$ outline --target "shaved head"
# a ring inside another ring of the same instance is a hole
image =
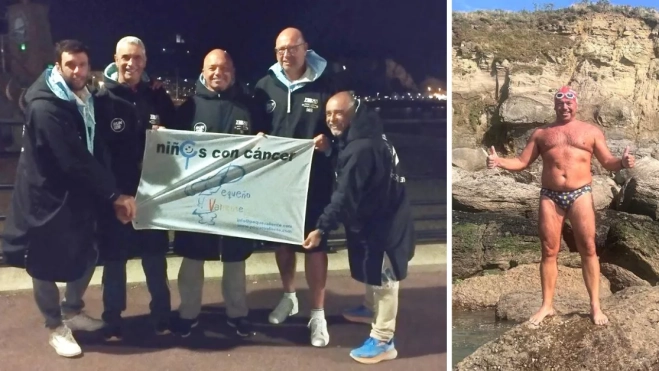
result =
[[[304,38],[302,32],[298,29],[290,27],[280,32],[276,40],[276,46],[278,47],[282,45],[287,43],[292,42],[296,44],[302,42],[304,42]]]
[[[336,94],[329,99],[326,105],[326,123],[334,136],[340,136],[350,125],[356,111],[356,100],[350,92],[344,91]]]
[[[350,92],[346,91],[342,91],[334,95],[328,100],[327,107],[338,108],[343,110],[347,110],[353,108],[355,104],[355,100],[353,96]]]
[[[295,28],[286,28],[277,36],[275,48],[277,60],[287,77],[292,81],[299,79],[303,75],[306,70],[306,54],[308,46],[301,31]]]
[[[226,50],[218,49],[214,49],[208,53],[204,59],[202,72],[205,82],[206,87],[217,92],[224,91],[233,84],[235,73],[235,69],[232,58]]]

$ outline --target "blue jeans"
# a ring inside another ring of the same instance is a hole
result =
[[[145,254],[141,260],[146,279],[148,290],[151,296],[150,309],[152,318],[156,321],[161,321],[168,320],[171,312],[171,298],[167,273],[167,263],[165,254]],[[127,281],[126,272],[126,261],[106,261],[104,267],[102,280],[103,286],[103,296],[104,310],[102,318],[107,324],[116,324],[121,321],[121,314],[126,308],[127,293],[126,288]]]

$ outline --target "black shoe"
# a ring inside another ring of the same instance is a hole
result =
[[[155,333],[158,335],[164,335],[170,333],[170,322],[166,320],[159,320],[155,325]]]
[[[186,337],[190,336],[193,328],[197,327],[198,323],[198,319],[183,319],[179,318],[176,322],[174,330],[178,335],[182,337]]]
[[[256,334],[253,330],[251,322],[245,317],[240,317],[238,318],[228,318],[227,323],[229,326],[235,329],[238,336],[245,337],[250,337]]]
[[[114,324],[113,325],[107,324],[102,330],[104,339],[107,341],[119,341],[123,339],[123,337],[122,330],[120,325]]]

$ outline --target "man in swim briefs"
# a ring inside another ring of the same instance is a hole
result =
[[[625,148],[622,158],[613,157],[606,143],[604,133],[595,126],[575,119],[578,106],[577,93],[568,86],[561,88],[554,97],[555,122],[535,130],[529,138],[527,145],[517,158],[498,158],[493,146],[487,159],[488,168],[498,167],[511,171],[520,171],[526,168],[541,156],[543,163],[542,171],[539,216],[539,233],[542,250],[540,269],[543,299],[541,308],[530,318],[529,322],[537,326],[544,318],[556,314],[552,304],[558,272],[557,257],[561,243],[561,235],[563,223],[566,217],[570,220],[574,233],[576,245],[581,256],[584,281],[590,297],[592,319],[595,324],[602,325],[608,323],[608,318],[601,310],[599,296],[599,285],[600,269],[595,244],[595,212],[591,188],[591,161],[593,154],[607,171],[616,171],[634,166],[634,158],[629,152],[629,147]]]

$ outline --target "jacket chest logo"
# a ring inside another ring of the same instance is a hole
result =
[[[306,110],[306,112],[315,112],[313,111],[319,108],[319,103],[318,99],[305,97],[302,105]]]
[[[160,119],[159,115],[155,114],[150,114],[149,119],[149,123],[152,125],[160,125]]]
[[[113,132],[118,133],[122,132],[124,130],[126,125],[124,120],[120,118],[115,118],[110,122],[111,129]]]
[[[275,110],[276,106],[276,102],[274,100],[270,100],[266,103],[266,107],[265,108],[267,113],[271,113]]]
[[[205,123],[201,122],[199,122],[194,125],[194,131],[197,132],[205,132],[207,131],[207,127]]]
[[[250,130],[249,124],[248,121],[244,120],[236,120],[235,124],[234,125],[234,129],[237,131],[245,132]]]

